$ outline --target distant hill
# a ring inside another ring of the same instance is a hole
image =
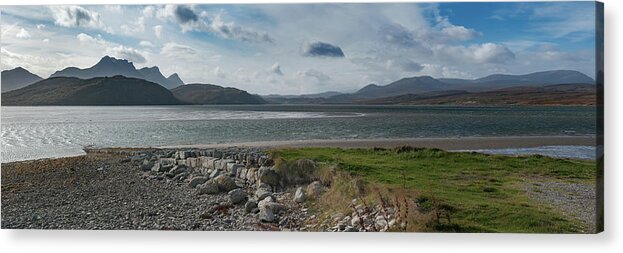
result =
[[[595,80],[580,72],[571,70],[553,70],[520,75],[516,75],[496,74],[476,79],[450,79],[442,78],[438,80],[454,86],[456,88],[473,91],[479,91],[497,89],[515,86],[542,86],[556,84],[594,84]]]
[[[18,89],[29,85],[38,81],[42,80],[42,78],[36,75],[21,67],[18,67],[10,70],[6,70],[1,72],[1,78],[0,85],[2,93],[9,91]]]
[[[2,105],[21,106],[44,105],[160,105],[179,104],[179,102],[169,90],[155,83],[136,78],[130,78],[122,76],[116,76],[112,77],[100,77],[83,80],[75,77],[56,77],[45,79],[23,88],[7,92],[2,94]]]
[[[438,79],[428,76],[424,76],[404,78],[386,85],[370,84],[351,94],[342,94],[321,99],[312,100],[308,100],[308,102],[328,103],[332,104],[351,103],[369,103],[373,101],[381,103],[385,103],[391,100],[400,99],[396,97],[404,96],[421,99],[421,95],[427,96],[436,92],[451,91],[477,92],[498,90],[504,88],[520,86],[531,87],[539,87],[557,84],[590,84],[594,85],[595,80],[577,71],[567,70],[553,70],[521,75],[511,75],[497,74],[475,79],[456,79],[442,78]]]
[[[296,104],[306,104],[323,103],[327,98],[344,94],[340,92],[331,91],[326,92],[309,94],[297,95],[266,95],[261,97],[270,103]]]
[[[49,77],[75,77],[83,79],[88,79],[98,77],[110,77],[119,75],[132,78],[138,78],[159,84],[168,89],[174,88],[184,83],[182,81],[177,74],[173,74],[167,78],[163,76],[158,67],[143,68],[138,70],[135,67],[132,62],[124,59],[118,59],[108,56],[104,56],[100,61],[91,67],[83,69],[73,67],[69,67],[54,73]]]
[[[210,84],[186,84],[173,89],[171,91],[176,98],[183,103],[192,104],[263,104],[267,102],[259,96],[250,94],[248,92],[234,88],[226,87]]]
[[[364,101],[361,103],[368,104],[402,104],[425,105],[532,105],[595,105],[597,101],[596,86],[591,84],[558,84],[538,87],[530,86],[518,86],[483,92],[452,91],[447,91],[435,94],[410,94]]]

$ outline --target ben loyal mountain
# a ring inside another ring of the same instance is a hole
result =
[[[83,79],[88,79],[98,77],[110,77],[118,75],[127,77],[143,79],[152,82],[159,84],[168,89],[171,89],[184,84],[177,74],[175,73],[168,77],[164,77],[157,66],[141,68],[137,70],[131,61],[123,59],[117,59],[109,56],[105,56],[95,65],[89,68],[81,69],[74,67],[69,67],[54,73],[49,77],[75,77]]]
[[[538,72],[522,75],[495,74],[476,79],[465,79],[435,78],[428,76],[407,77],[385,85],[370,84],[353,93],[326,92],[317,94],[299,95],[272,95],[261,97],[239,89],[211,84],[185,84],[176,73],[166,78],[156,66],[138,69],[128,60],[105,56],[97,63],[91,67],[83,69],[70,67],[55,72],[47,79],[42,79],[22,68],[18,68],[2,72],[2,105],[111,105],[194,104],[253,104],[276,103],[313,104],[342,104],[346,103],[367,104],[557,104],[588,104],[595,100],[596,89],[594,80],[581,72],[569,70],[558,70]]]

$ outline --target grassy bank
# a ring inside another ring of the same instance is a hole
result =
[[[337,209],[346,207],[348,200],[358,194],[365,194],[368,198],[375,194],[357,192],[352,185],[345,181],[360,181],[364,184],[379,186],[377,195],[388,194],[394,192],[405,192],[417,204],[419,212],[426,213],[426,206],[441,207],[452,217],[444,222],[430,222],[414,229],[428,231],[485,232],[536,232],[557,233],[578,232],[581,228],[581,223],[563,215],[549,206],[537,202],[529,197],[525,189],[527,185],[547,181],[555,181],[588,184],[595,184],[596,166],[594,161],[563,159],[556,159],[540,156],[514,157],[473,153],[460,153],[448,152],[436,149],[417,149],[405,147],[396,149],[359,149],[313,148],[282,149],[273,151],[273,156],[283,164],[300,159],[310,159],[315,161],[323,168],[333,170],[334,179],[328,194],[332,194],[330,202],[324,206],[332,206]]]

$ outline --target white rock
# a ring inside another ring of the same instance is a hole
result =
[[[295,193],[294,200],[295,202],[300,203],[304,202],[306,199],[305,190],[304,192],[303,187],[298,187]]]

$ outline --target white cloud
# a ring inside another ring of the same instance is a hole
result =
[[[152,43],[148,41],[140,41],[139,44],[140,46],[145,47],[154,47],[156,46]]]
[[[161,36],[163,28],[161,25],[155,25],[157,26],[153,26],[153,28],[152,28],[156,37],[159,38],[161,38]]]
[[[221,68],[222,67],[219,66],[215,67],[213,71],[214,75],[215,76],[221,78],[221,79],[226,78],[227,75],[226,74]]]
[[[111,46],[107,48],[106,49],[107,54],[117,58],[126,59],[132,62],[137,63],[145,63],[146,59],[142,52],[138,50],[120,45],[116,45],[118,46]]]
[[[515,59],[515,54],[503,45],[492,43],[486,43],[482,44],[474,44],[466,47],[464,46],[438,46],[435,52],[438,57],[445,60],[466,63],[476,63],[483,64],[481,63],[502,64],[507,63]]]
[[[197,54],[197,50],[189,46],[175,43],[167,43],[162,47],[161,54],[168,56],[177,57],[183,57],[191,55]]]
[[[318,84],[324,84],[331,79],[330,77],[319,71],[314,69],[306,69],[308,70],[297,72],[297,76],[306,80],[311,80],[317,83]]]
[[[16,34],[16,38],[25,39],[31,38],[31,36],[29,32],[23,28],[20,28],[19,32]]]
[[[85,33],[81,33],[76,36],[78,40],[82,43],[86,45],[99,47],[103,49],[106,54],[119,58],[126,59],[133,62],[138,63],[145,63],[146,61],[145,53],[133,48],[121,45],[107,41],[101,38],[101,36],[93,37]]]
[[[120,27],[124,33],[128,35],[132,35],[138,33],[143,33],[145,30],[145,17],[141,17],[143,16],[137,18],[137,20],[130,23],[121,25]]]
[[[106,29],[103,23],[100,19],[100,14],[97,12],[89,10],[80,6],[72,5],[74,6],[50,6],[50,9],[53,15],[54,21],[57,25],[64,27],[78,27],[97,28]]]
[[[43,24],[38,24],[36,25],[37,29],[41,30],[45,28],[47,26]]]
[[[143,8],[142,13],[145,17],[154,17],[154,16],[156,12],[156,8],[154,6],[150,5]]]
[[[274,63],[271,67],[269,71],[271,73],[278,75],[283,76],[283,71],[282,73],[281,68],[279,64],[280,63]]]
[[[49,43],[50,40],[47,38],[46,38],[42,40],[44,43]]]

